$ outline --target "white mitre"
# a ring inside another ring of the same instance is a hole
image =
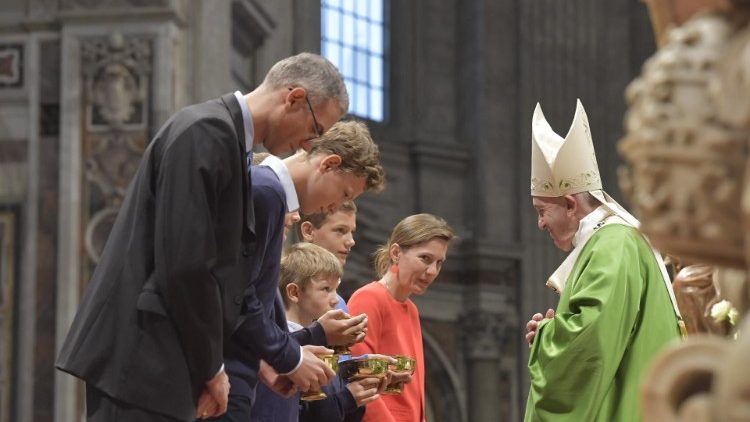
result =
[[[540,105],[537,103],[532,121],[531,180],[531,196],[548,197],[557,197],[584,192],[589,192],[609,210],[637,228],[641,225],[636,219],[602,189],[602,184],[587,115],[579,98],[572,124],[564,139],[554,132],[545,118]]]
[[[545,118],[540,105],[537,102],[532,121],[531,182],[531,196],[556,197],[583,192],[602,189],[602,185],[594,148],[587,117],[581,102],[577,100],[576,112],[571,126],[567,134],[564,138],[555,133]]]

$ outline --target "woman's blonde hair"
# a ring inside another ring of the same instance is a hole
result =
[[[402,249],[407,249],[418,245],[436,238],[449,242],[454,239],[455,233],[445,220],[431,214],[423,213],[409,216],[400,221],[394,228],[387,243],[380,246],[374,254],[374,267],[379,277],[382,277],[388,270],[392,263],[390,256],[390,246],[397,243]]]

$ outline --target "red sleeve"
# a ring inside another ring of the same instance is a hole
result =
[[[354,356],[372,353],[376,353],[379,348],[380,340],[382,333],[383,319],[382,321],[383,310],[380,308],[384,305],[375,292],[370,290],[365,287],[355,292],[352,296],[347,304],[351,316],[356,316],[365,313],[368,319],[368,330],[364,342],[356,344],[350,347]]]
[[[352,354],[356,356],[369,353],[378,353],[384,321],[383,317],[387,313],[385,297],[381,297],[377,292],[370,289],[366,286],[354,293],[347,304],[351,315],[367,314],[368,320],[368,330],[364,342],[351,346]],[[366,405],[366,410],[363,422],[371,421],[386,422],[396,422],[396,420],[392,415],[382,400],[378,399]]]

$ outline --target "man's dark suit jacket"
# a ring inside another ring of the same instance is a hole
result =
[[[238,325],[254,247],[254,214],[245,154],[246,142],[241,109],[234,94],[227,94],[221,98],[185,108],[173,116],[160,130],[147,148],[121,208],[98,265],[85,291],[76,316],[59,355],[56,366],[120,401],[186,421],[194,420],[198,397],[205,383],[217,374],[223,362],[223,354],[231,333]]]

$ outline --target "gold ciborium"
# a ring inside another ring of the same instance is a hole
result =
[[[348,345],[330,345],[332,346],[328,346],[328,348],[333,349],[335,354],[342,356],[350,356],[352,355],[351,350],[350,350]],[[352,317],[347,314],[345,314],[341,317],[336,319],[341,320],[346,320],[351,318]]]
[[[315,390],[311,388],[311,389],[303,393],[300,399],[306,401],[312,401],[321,400],[327,398],[327,395],[321,390]],[[331,354],[329,355],[317,356],[322,360],[335,372],[338,372],[338,362],[339,356],[335,354]]]
[[[397,362],[389,364],[389,370],[394,373],[399,374],[406,374],[413,375],[416,368],[416,360],[410,357],[401,355],[394,355],[393,357]],[[394,395],[401,394],[404,386],[404,381],[389,384],[381,394]]]
[[[342,377],[348,381],[354,381],[366,378],[384,378],[387,376],[389,363],[386,359],[380,357],[368,356],[339,362],[340,373]]]

